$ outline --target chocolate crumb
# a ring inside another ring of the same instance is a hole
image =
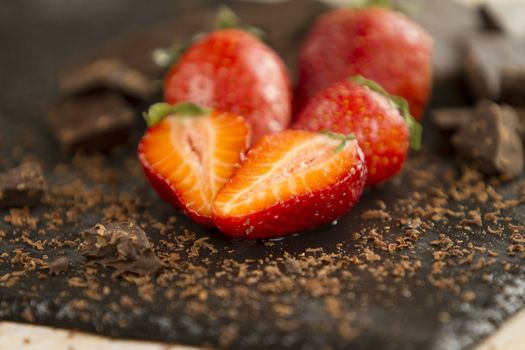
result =
[[[65,257],[61,257],[49,263],[49,274],[52,275],[59,275],[64,272],[68,271],[69,267],[69,259]]]

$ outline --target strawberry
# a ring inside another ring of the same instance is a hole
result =
[[[152,186],[164,200],[179,208],[197,223],[212,227],[211,208],[212,202],[217,192],[231,176],[239,164],[250,142],[250,127],[243,117],[231,113],[202,108],[189,103],[183,103],[172,106],[162,103],[152,105],[146,117],[149,126],[138,147],[139,159]]]
[[[408,111],[408,105],[404,99],[390,95],[377,84],[360,76],[356,76],[330,85],[313,98],[308,103],[293,125],[293,129],[301,129],[314,131],[323,130],[344,134],[353,133],[356,137],[364,153],[368,170],[367,186],[373,186],[397,174],[401,169],[405,161],[410,143],[415,150],[420,147],[421,126],[413,119]]]
[[[227,237],[249,239],[267,238],[286,235],[330,222],[338,218],[354,206],[360,197],[364,187],[367,172],[362,153],[353,136],[295,130],[287,130],[280,133],[265,136],[258,141],[248,153],[246,159],[230,180],[218,193],[213,203],[213,217],[216,225]]]
[[[401,13],[382,7],[365,7],[363,8],[343,8],[335,10],[321,16],[314,25],[303,44],[299,59],[299,80],[296,90],[294,104],[294,114],[298,115],[309,99],[330,84],[354,75],[361,75],[380,84],[391,94],[403,97],[408,101],[412,114],[419,120],[422,116],[430,94],[432,78],[432,39],[419,25]]]
[[[275,52],[247,31],[238,29],[226,29],[212,32],[200,39],[188,49],[170,70],[164,81],[165,101],[172,104],[182,101],[189,101],[204,106],[235,113],[244,116],[253,128],[253,142],[265,134],[281,131],[288,126],[291,116],[291,90],[288,74],[282,61]]]

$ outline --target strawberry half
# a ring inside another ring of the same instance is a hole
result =
[[[211,204],[218,191],[228,180],[239,165],[250,142],[250,126],[243,118],[235,114],[205,109],[189,103],[183,103],[173,106],[162,103],[152,105],[146,117],[149,127],[139,145],[138,154],[146,175],[153,187],[163,199],[181,210],[197,223],[208,226],[213,226]]]
[[[410,144],[416,151],[420,146],[422,128],[409,113],[407,102],[402,98],[390,95],[379,85],[360,76],[355,77],[331,84],[309,101],[292,128],[312,131],[327,130],[332,132],[346,134],[351,133],[355,135],[364,153],[368,171],[367,186],[373,186],[388,179],[397,174],[401,170],[406,159]]]
[[[356,141],[350,136],[294,130],[288,130],[261,138],[249,152],[246,159],[231,179],[218,193],[213,204],[214,221],[217,227],[226,235],[233,238],[249,239],[268,238],[290,234],[333,221],[341,216],[355,205],[362,193],[366,179],[366,169],[363,155]]]

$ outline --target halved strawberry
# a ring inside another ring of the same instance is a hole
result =
[[[138,153],[145,172],[153,187],[164,200],[179,208],[197,223],[208,226],[213,226],[211,206],[216,193],[232,175],[239,164],[250,142],[251,129],[245,119],[235,114],[219,112],[209,109],[205,109],[189,103],[183,103],[173,106],[162,103],[151,106],[146,119],[150,127],[143,137],[139,145]]]
[[[317,226],[335,220],[353,207],[358,200],[364,188],[367,171],[364,162],[364,157],[356,141],[351,137],[342,135],[295,130],[287,130],[280,133],[263,136],[249,152],[246,159],[231,179],[218,193],[213,203],[213,218],[218,228],[228,237],[247,239],[267,238],[289,234]]]

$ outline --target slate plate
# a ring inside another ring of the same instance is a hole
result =
[[[242,242],[226,240],[217,231],[201,229],[160,201],[147,185],[135,160],[135,147],[143,128],[137,114],[137,130],[128,144],[106,155],[68,155],[61,152],[50,136],[41,110],[56,97],[54,77],[60,65],[106,41],[133,32],[140,32],[105,48],[104,53],[138,47],[136,55],[125,54],[139,66],[146,61],[145,50],[172,37],[167,28],[178,33],[204,24],[211,18],[212,6],[204,2],[140,1],[47,1],[4,2],[0,14],[0,72],[3,88],[0,97],[0,166],[5,169],[29,157],[42,162],[52,189],[43,205],[28,211],[0,211],[0,233],[5,234],[0,244],[0,315],[2,319],[80,329],[120,337],[237,348],[468,349],[495,330],[502,322],[524,306],[525,288],[520,224],[525,217],[521,203],[523,180],[501,184],[493,179],[482,179],[476,172],[456,168],[442,137],[427,125],[423,150],[413,156],[402,175],[383,187],[367,191],[356,208],[336,224],[277,241]],[[154,279],[111,280],[111,269],[90,269],[76,250],[80,231],[101,221],[114,220],[128,216],[144,227],[162,258],[171,265],[167,271]],[[292,65],[297,39],[320,5],[307,6],[299,16],[299,7],[266,9],[261,5],[239,5],[245,17],[264,27],[274,22],[283,27],[269,38]],[[72,262],[68,274],[48,277],[45,263],[65,254]],[[170,21],[159,29],[147,30],[163,19]],[[301,266],[301,271],[290,265],[290,258]],[[500,207],[497,223],[491,214]],[[480,214],[482,224],[477,226],[476,213]]]

